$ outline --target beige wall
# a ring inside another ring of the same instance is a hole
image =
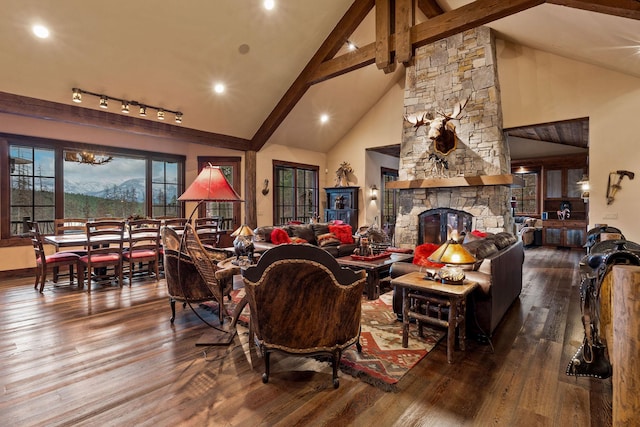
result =
[[[333,186],[334,174],[341,162],[346,161],[350,163],[354,170],[354,180],[349,183],[360,187],[359,202],[360,209],[358,225],[371,224],[376,215],[374,206],[370,206],[369,188],[374,184],[380,189],[380,166],[398,168],[397,162],[389,159],[382,160],[383,156],[379,157],[367,155],[366,149],[368,148],[400,144],[402,135],[403,115],[404,78],[401,78],[362,118],[347,135],[327,153],[327,163],[329,171],[329,185]],[[375,162],[380,162],[376,167]]]
[[[319,176],[319,181],[320,188],[327,186],[326,157],[325,153],[311,151],[275,144],[267,144],[257,154],[256,158],[257,214],[257,225],[261,226],[273,224],[273,160],[277,160],[310,165],[317,165],[320,171]],[[263,187],[264,179],[269,179],[269,194],[264,196],[261,191]],[[320,199],[320,205],[323,206],[324,192],[321,190]],[[318,214],[322,215],[322,211]]]
[[[631,182],[625,178],[614,202],[609,207],[606,203],[607,178],[610,172],[622,169],[640,173],[640,159],[638,129],[635,125],[640,107],[640,79],[619,73],[521,46],[499,41],[497,48],[499,77],[501,86],[504,121],[504,128],[584,117],[589,117],[589,170],[590,184],[589,217],[590,227],[598,223],[604,223],[621,228],[626,238],[640,243],[640,229],[637,225],[636,216],[640,209],[640,175]]]

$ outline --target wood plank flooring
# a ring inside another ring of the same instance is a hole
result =
[[[90,295],[73,287],[46,285],[42,295],[33,289],[32,278],[4,280],[0,285],[0,379],[2,386],[0,417],[3,426],[259,426],[301,426],[305,425],[348,426],[611,426],[611,380],[567,377],[564,368],[582,340],[578,290],[580,251],[535,248],[526,250],[523,292],[493,335],[492,347],[470,340],[465,353],[456,350],[454,364],[446,364],[446,339],[402,379],[397,393],[387,393],[340,372],[340,389],[332,389],[330,367],[307,359],[273,355],[270,383],[261,383],[262,362],[249,342],[244,328],[229,347],[195,347],[195,343],[208,328],[187,308],[178,305],[175,325],[169,324],[170,311],[164,281],[142,280],[124,288],[95,286]]]

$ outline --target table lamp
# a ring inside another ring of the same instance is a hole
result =
[[[461,266],[475,263],[477,259],[463,247],[459,242],[458,232],[453,230],[448,240],[429,256],[428,260],[435,263],[446,264],[437,273],[441,283],[461,285],[465,277],[464,273]]]
[[[187,223],[190,223],[199,206],[204,202],[208,201],[227,202],[241,202],[243,201],[227,180],[219,167],[208,164],[201,171],[196,178],[186,190],[178,199],[180,201],[198,201],[189,217]],[[235,328],[231,330],[226,330],[216,326],[203,319],[197,311],[191,305],[188,300],[187,302],[190,308],[204,323],[214,330],[211,334],[205,334],[196,344],[197,346],[208,345],[227,345],[231,343],[236,333]],[[184,240],[187,233],[187,227],[186,225],[181,239],[179,253],[182,253],[184,245]],[[177,273],[179,283],[184,286],[180,277],[179,262]],[[220,300],[219,304],[223,304]]]
[[[252,229],[245,224],[243,224],[230,235],[235,238],[233,244],[236,255],[236,260],[232,262],[236,265],[241,264],[240,257],[247,255],[250,264],[254,262],[254,247],[252,239],[254,233]]]

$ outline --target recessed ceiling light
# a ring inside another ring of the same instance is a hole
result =
[[[275,5],[275,0],[264,0],[263,5],[266,10],[270,10],[274,9]]]
[[[357,49],[357,45],[351,41],[347,41],[348,50],[353,51]]]
[[[329,118],[328,114],[322,114],[320,117],[320,121],[321,123],[325,123],[328,122]]]
[[[32,28],[33,33],[38,37],[41,38],[48,38],[50,34],[49,29],[42,25],[34,25]]]
[[[214,86],[214,91],[219,94],[223,93],[225,91],[225,87],[224,84],[220,83],[216,83]]]

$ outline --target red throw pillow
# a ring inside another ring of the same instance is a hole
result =
[[[329,231],[335,235],[339,239],[342,244],[349,244],[354,243],[351,225],[347,224],[343,224],[339,225],[329,225]]]
[[[285,230],[284,230],[280,228],[274,228],[271,234],[271,242],[277,245],[291,242],[290,238]]]
[[[415,247],[414,253],[413,264],[425,267],[432,267],[439,268],[445,265],[444,264],[436,263],[429,261],[428,258],[437,248],[438,250],[439,245],[431,243],[426,243]]]
[[[480,238],[484,238],[488,235],[487,234],[486,232],[482,232],[478,230],[474,230],[470,233],[473,235]]]

